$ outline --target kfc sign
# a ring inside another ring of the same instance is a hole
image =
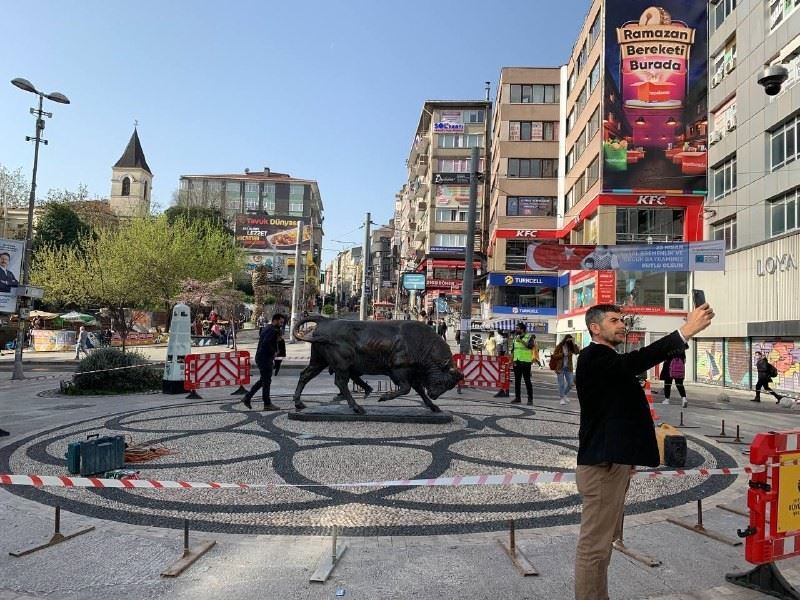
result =
[[[662,206],[667,204],[667,200],[665,195],[640,195],[637,201],[637,205],[644,205],[653,206],[655,205]]]

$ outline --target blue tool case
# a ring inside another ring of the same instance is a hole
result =
[[[66,454],[67,469],[70,474],[79,474],[83,476],[95,475],[122,468],[124,464],[124,456],[125,444],[123,435],[115,436],[100,437],[96,434],[88,436],[86,441],[70,443]]]

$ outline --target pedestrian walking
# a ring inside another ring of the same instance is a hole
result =
[[[442,338],[445,342],[447,340],[446,335],[448,327],[444,319],[442,318],[439,323],[439,324],[437,328],[437,334],[442,337]]]
[[[281,328],[278,339],[277,346],[277,350],[274,361],[274,375],[278,375],[283,360],[286,356],[286,346],[284,336],[284,332]]]
[[[497,356],[505,356],[507,352],[507,337],[498,330],[495,334],[495,340],[497,351]]]
[[[484,348],[488,356],[492,357],[496,356],[497,349],[497,345],[494,333],[489,335],[484,343]]]
[[[80,360],[80,353],[83,352],[88,358],[89,338],[88,333],[84,326],[80,326],[77,337],[75,348],[75,360]]]
[[[580,350],[574,341],[572,335],[568,334],[556,346],[550,358],[549,364],[550,368],[556,372],[559,391],[559,405],[567,405],[569,401],[568,394],[574,384],[574,372],[573,357],[577,356]]]
[[[661,404],[670,404],[671,388],[673,380],[680,395],[682,408],[686,408],[688,405],[687,395],[684,387],[685,367],[686,357],[684,350],[671,357],[667,358],[661,366],[659,378],[664,382],[664,399]]]
[[[267,411],[278,410],[278,407],[272,404],[270,396],[271,379],[273,372],[273,362],[278,350],[278,341],[280,333],[285,323],[285,316],[276,312],[271,319],[271,323],[263,328],[260,335],[255,357],[255,361],[260,373],[259,379],[243,397],[242,401],[248,409],[252,408],[251,401],[254,395],[261,389],[264,406],[263,410]]]
[[[527,333],[526,323],[520,321],[516,327],[512,347],[512,352],[513,368],[515,379],[515,398],[510,403],[521,403],[521,383],[524,378],[527,394],[527,405],[533,405],[533,393],[531,379],[531,364],[533,359],[535,343],[535,335]]]
[[[636,374],[655,366],[675,352],[682,351],[689,339],[709,326],[715,314],[707,303],[688,314],[686,322],[680,329],[639,350],[621,354],[615,349],[625,341],[626,329],[619,307],[609,304],[598,304],[589,309],[584,317],[593,342],[581,351],[577,360],[576,385],[580,407],[579,443],[576,473],[577,487],[583,503],[575,566],[575,600],[608,599],[607,571],[611,556],[613,540],[621,538],[625,499],[633,467],[637,465],[656,467],[660,460],[650,408]]]
[[[777,370],[775,366],[768,362],[767,358],[759,351],[755,352],[756,366],[758,376],[755,393],[755,397],[750,401],[760,402],[760,394],[762,388],[776,399],[776,403],[779,404],[783,397],[769,387],[773,377],[777,376]]]

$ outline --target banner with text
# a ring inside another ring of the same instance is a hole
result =
[[[24,252],[25,242],[18,240],[4,239],[0,239],[0,312],[12,313],[16,311],[17,307],[17,299],[16,292],[19,285],[18,277],[21,275],[21,268]]]
[[[526,258],[526,268],[533,270],[615,270],[648,272],[723,271],[725,267],[725,254],[724,239],[711,241],[652,244],[609,245],[562,245],[551,243],[532,243],[528,246]]]
[[[303,217],[280,216],[269,216],[265,214],[237,214],[235,221],[235,237],[237,246],[249,249],[265,249],[294,250],[297,245],[297,221],[305,221]],[[310,249],[311,228],[308,224],[303,229],[303,249]]]

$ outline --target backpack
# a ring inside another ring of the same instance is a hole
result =
[[[773,364],[769,363],[767,365],[768,369],[767,370],[769,377],[777,377],[778,373],[777,369]]]
[[[685,364],[683,359],[679,358],[673,358],[670,363],[669,368],[669,376],[674,379],[683,379],[685,376]]]

